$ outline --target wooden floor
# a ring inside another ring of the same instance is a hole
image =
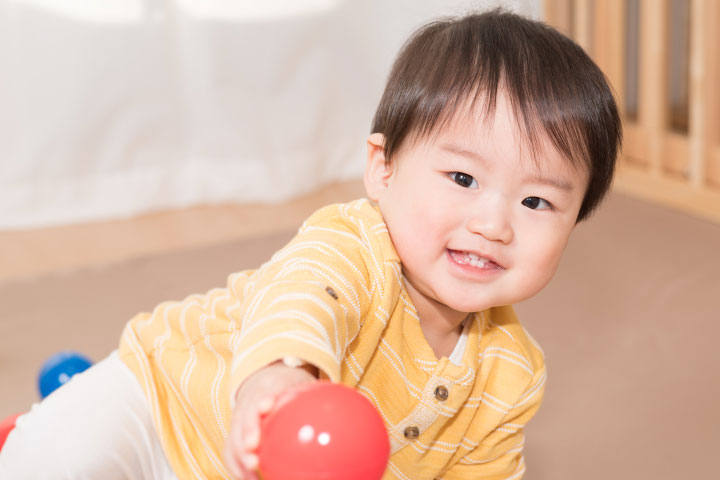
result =
[[[526,450],[529,480],[570,480],[720,478],[720,464],[714,460],[720,444],[720,380],[720,348],[720,226],[614,193],[596,216],[576,228],[554,281],[537,297],[517,306],[520,319],[545,350],[549,373],[544,405],[528,428]],[[291,237],[302,220],[320,204],[360,197],[362,190],[358,183],[333,186],[316,195],[278,206],[200,208],[125,221],[0,235],[4,278],[0,283],[0,417],[28,409],[37,398],[35,379],[43,359],[60,350],[77,350],[98,361],[116,347],[122,327],[134,313],[151,310],[157,303],[222,286],[229,272],[256,267]]]
[[[202,206],[175,211],[160,212],[135,218],[35,230],[12,232],[0,232],[0,284],[14,279],[35,277],[41,275],[121,262],[129,259],[208,246],[245,238],[265,235],[295,227],[312,212],[323,205],[364,196],[364,189],[361,181],[350,181],[330,185],[317,191],[290,201],[273,205],[261,204]]]

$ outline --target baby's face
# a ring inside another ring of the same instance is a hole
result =
[[[461,115],[437,135],[402,148],[384,178],[373,170],[372,154],[365,177],[369,196],[378,203],[403,266],[409,293],[414,302],[436,303],[455,312],[473,312],[496,306],[517,303],[538,293],[552,278],[575,223],[585,193],[588,176],[586,169],[576,169],[547,142],[544,151],[538,154],[536,163],[527,148],[521,148],[515,120],[505,96],[499,94],[494,120],[485,124],[472,114]]]

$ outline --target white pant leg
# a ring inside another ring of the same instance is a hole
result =
[[[15,429],[10,433],[0,455],[0,479],[24,480],[61,479],[65,480],[96,479],[110,480],[139,479],[176,480],[165,456],[151,418],[150,407],[136,378],[114,351],[109,357],[74,377],[18,419]]]

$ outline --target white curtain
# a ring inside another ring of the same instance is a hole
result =
[[[128,216],[153,210],[222,202],[281,201],[332,181],[360,177],[364,166],[364,141],[392,61],[400,45],[416,27],[437,16],[500,5],[538,18],[540,0],[508,1],[387,0],[0,0],[0,229],[31,228]]]

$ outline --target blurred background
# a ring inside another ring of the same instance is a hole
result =
[[[382,0],[0,0],[0,417],[27,410],[37,397],[35,378],[44,359],[61,350],[78,350],[99,361],[116,346],[123,324],[137,312],[152,309],[156,303],[223,285],[229,272],[257,267],[289,239],[305,217],[324,204],[363,196],[364,140],[393,58],[411,31],[436,17],[501,6],[550,23],[575,40],[597,61],[614,87],[623,115],[625,142],[612,194],[597,215],[578,227],[555,279],[538,297],[517,306],[521,319],[545,349],[549,370],[546,403],[527,429],[527,479],[720,478],[714,456],[720,445],[720,413],[715,406],[720,395],[720,357],[714,340],[720,336],[720,113],[719,2],[712,0]]]
[[[364,141],[392,61],[402,42],[417,26],[435,16],[503,2],[339,0],[162,0],[2,0],[0,22],[0,105],[0,229],[25,229],[132,216],[150,211],[204,204],[283,201],[334,181],[358,178],[364,167]],[[541,7],[537,1],[504,2],[536,17]]]

